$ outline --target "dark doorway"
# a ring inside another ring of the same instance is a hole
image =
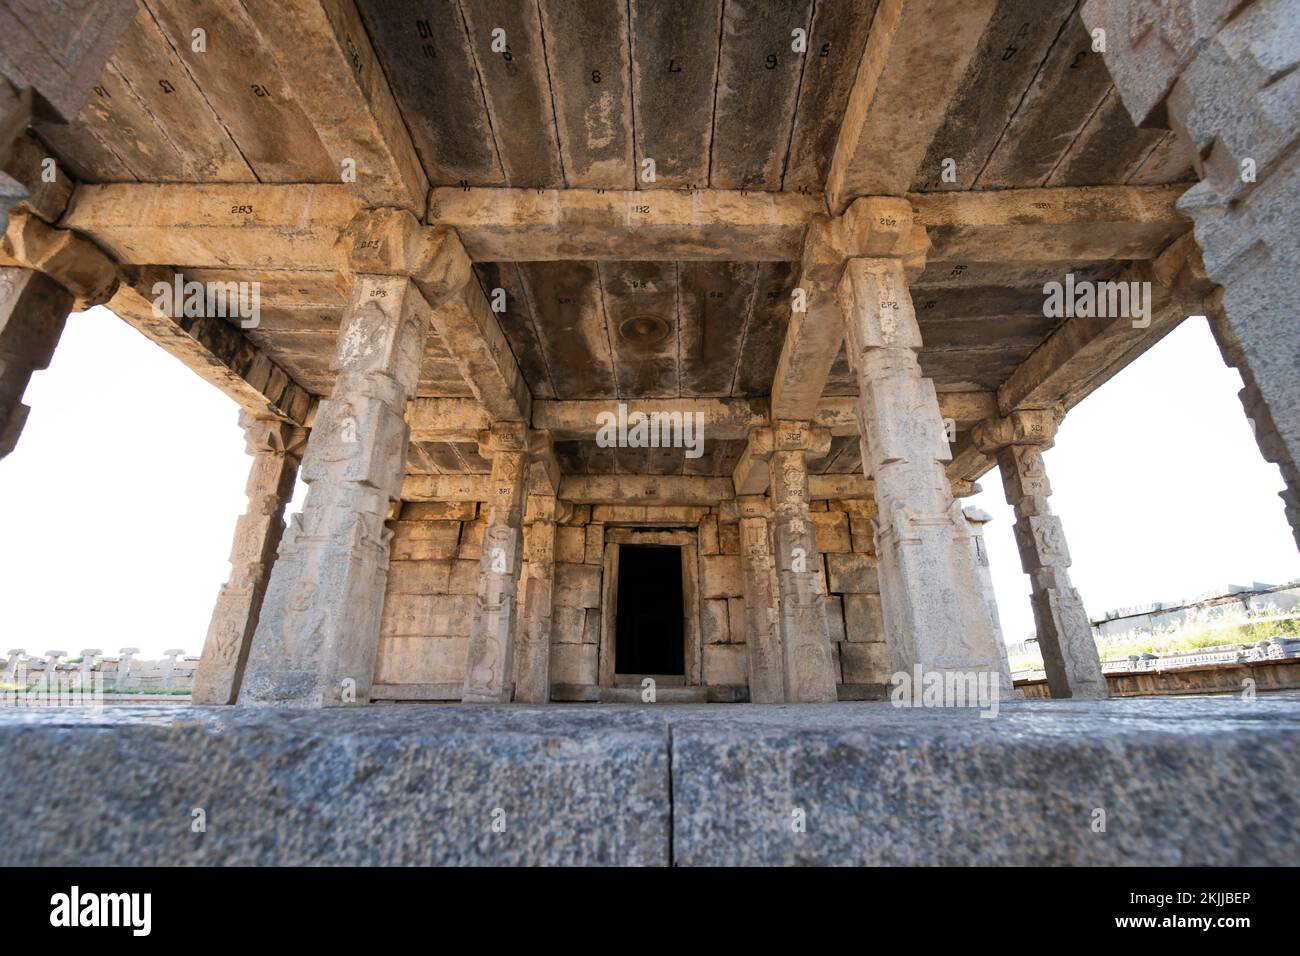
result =
[[[615,671],[622,674],[685,675],[681,548],[672,546],[632,545],[620,544],[616,620]]]

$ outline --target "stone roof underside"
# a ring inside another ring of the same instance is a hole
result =
[[[534,425],[553,402],[711,398],[765,414],[787,329],[806,223],[865,195],[907,195],[932,244],[912,294],[924,339],[921,366],[947,400],[960,429],[952,477],[973,478],[989,464],[969,450],[965,430],[1056,376],[1062,396],[1075,403],[1169,329],[1108,347],[1052,341],[1062,322],[1042,316],[1045,280],[1122,278],[1162,253],[1189,228],[1173,204],[1192,177],[1191,162],[1168,131],[1134,129],[1072,0],[933,0],[911,4],[890,0],[541,0],[537,3],[356,0],[321,4],[335,16],[332,31],[297,13],[303,3],[277,5],[257,0],[142,0],[138,15],[76,123],[38,125],[36,134],[83,184],[63,220],[128,266],[177,268],[190,280],[261,281],[261,326],[238,332],[239,340],[317,398],[331,389],[330,361],[349,286],[337,240],[358,210],[432,190],[415,214],[457,228],[485,294],[506,289],[506,310],[495,316],[534,400]],[[573,243],[494,225],[493,201],[547,205],[553,193],[593,190],[699,197],[723,190],[773,224],[708,230],[681,242],[634,229]],[[672,449],[607,449],[557,429],[556,455],[565,473],[731,476],[745,444],[740,426],[711,439],[699,460]],[[857,388],[841,344],[822,392],[835,437],[813,473],[862,475],[850,401]],[[471,414],[462,435],[415,427],[408,469],[413,474],[484,474],[490,469],[474,443]],[[418,387],[421,399],[475,400],[475,388],[433,332]],[[301,65],[328,47],[353,67],[353,89],[312,90]],[[352,138],[359,156],[392,155],[396,173],[383,182],[340,183],[340,161]],[[952,12],[950,19],[908,16],[918,6]],[[207,30],[207,52],[192,51],[191,30]],[[790,49],[795,30],[807,32],[807,55]],[[505,30],[506,54],[491,49],[495,29]],[[945,159],[955,160],[953,182],[940,178]],[[655,182],[638,174],[653,158]]]

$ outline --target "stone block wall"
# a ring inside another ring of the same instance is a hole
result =
[[[552,684],[597,685],[598,677],[604,547],[604,523],[592,522],[592,506],[574,506],[572,513],[556,529],[550,674]]]
[[[656,527],[656,521],[697,536],[701,663],[700,682],[707,687],[748,685],[743,576],[738,523],[722,519],[718,508],[682,509],[577,505],[556,527],[550,674],[552,685],[597,687],[599,675],[606,528]],[[379,698],[458,700],[466,666],[468,639],[477,593],[483,524],[476,503],[405,503],[397,519],[388,523],[394,535],[375,677]],[[821,563],[819,573],[826,604],[838,682],[853,685],[883,685],[889,679],[869,511],[865,502],[811,502]],[[699,525],[681,527],[686,519]]]
[[[376,685],[406,685],[414,696],[423,699],[459,699],[468,654],[468,638],[477,596],[482,529],[476,502],[406,502],[397,519],[388,523],[393,532],[389,570],[374,681]]]

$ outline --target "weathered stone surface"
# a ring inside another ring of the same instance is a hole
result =
[[[537,520],[526,525],[524,533],[525,561],[521,576],[521,616],[519,630],[519,646],[516,656],[515,701],[543,704],[550,701],[550,666],[553,618],[554,575],[557,528],[553,520]]]
[[[844,639],[851,642],[886,642],[886,635],[880,594],[843,594],[844,626]]]
[[[32,373],[48,367],[68,315],[73,306],[72,295],[48,277],[36,271],[14,268],[0,268],[0,459],[9,454],[15,447],[30,410],[21,400]]]
[[[884,642],[862,643],[846,641],[840,645],[840,656],[844,682],[850,684],[867,684],[888,686],[892,677],[889,667],[888,648]]]
[[[201,704],[232,704],[236,701],[263,600],[284,528],[283,513],[293,494],[300,460],[307,436],[305,431],[273,421],[259,421],[244,413],[239,418],[246,435],[246,451],[254,457],[246,485],[248,511],[238,519],[230,558],[232,574],[219,592],[192,687],[192,701]]]
[[[560,563],[585,563],[585,529],[581,527],[559,527],[557,533],[555,555],[555,560]]]
[[[406,403],[414,394],[428,321],[427,305],[407,279],[363,275],[359,280],[341,327],[333,367],[338,376],[330,399],[320,405],[304,459],[301,475],[310,488],[302,513],[293,516],[271,575],[239,696],[240,704],[330,706],[367,700],[379,641],[391,533],[383,524],[393,502],[399,499],[408,432],[404,417]]]
[[[555,605],[553,609],[552,643],[567,643],[578,644],[584,642],[584,635],[587,609]]]
[[[726,598],[743,595],[743,589],[740,557],[720,554],[718,555],[701,555],[700,562],[702,580],[701,589],[701,598],[706,599]]]
[[[550,709],[404,705],[347,711],[122,708],[97,719],[74,713],[23,715],[8,709],[0,718],[0,792],[7,811],[0,820],[0,859],[5,865],[166,864],[245,865],[411,865],[668,864],[669,837],[668,758],[662,724],[653,712],[566,709],[562,721],[538,721]],[[50,790],[51,755],[66,763],[68,786]],[[192,834],[189,824],[194,807],[207,811],[207,832]],[[493,832],[494,810],[504,812],[505,832]]]
[[[103,714],[64,710],[0,710],[0,865],[113,865],[126,858],[142,865],[499,864],[1287,865],[1300,865],[1300,804],[1292,781],[1300,774],[1300,705],[1288,699],[1219,699],[1005,702],[995,720],[952,709],[896,709],[886,702],[775,708],[755,706],[405,706],[348,712],[184,707],[112,709]],[[190,832],[190,811],[207,811],[207,833]],[[1106,810],[1106,833],[1091,829],[1097,808]],[[805,833],[791,829],[794,809],[805,811]],[[505,811],[505,832],[491,829],[495,809]]]
[[[779,615],[786,702],[835,702],[836,698],[834,668],[824,601],[826,591],[822,573],[823,564],[817,545],[808,504],[808,480],[805,458],[809,453],[823,453],[830,437],[818,438],[806,423],[781,422],[775,428],[774,450],[770,460],[773,518],[773,548],[779,596]]]
[[[1060,519],[1052,513],[1049,501],[1051,490],[1041,453],[1051,446],[1063,412],[1062,408],[1019,411],[1007,418],[989,420],[976,428],[973,439],[982,450],[997,456],[1007,501],[1016,514],[1015,534],[1023,570],[1031,579],[1031,597],[1038,639],[1053,697],[1106,698],[1108,692],[1090,622],[1079,593],[1073,588],[1068,571],[1071,562]]]
[[[708,645],[703,648],[703,683],[707,685],[744,685],[748,683],[747,672],[747,661],[745,648],[739,645]]]
[[[516,674],[515,663],[520,615],[518,596],[523,546],[523,510],[527,478],[526,428],[508,423],[495,424],[479,452],[492,461],[492,497],[485,504],[484,528],[480,556],[480,579],[474,621],[470,633],[469,654],[462,699],[468,702],[508,702],[511,698]],[[544,653],[550,640],[534,642],[533,652]],[[533,687],[530,694],[543,696],[545,692]],[[549,605],[549,592],[544,603]]]
[[[844,703],[834,708],[729,708],[704,715],[672,715],[674,865],[1294,865],[1300,861],[1300,805],[1292,781],[1300,771],[1300,713],[1293,701],[1242,701],[1236,697],[1210,700],[1074,701],[1004,704],[997,719],[980,719],[973,710],[895,709],[887,703]],[[1106,833],[1092,832],[1095,809],[1106,811]],[[806,833],[793,832],[793,810],[806,814]]]
[[[847,267],[840,289],[846,324],[846,341],[858,379],[863,464],[875,481],[878,573],[892,672],[911,672],[917,664],[927,671],[994,672],[1005,698],[1013,694],[1009,673],[1001,658],[991,618],[981,596],[965,518],[954,498],[942,463],[951,458],[933,383],[922,376],[916,356],[922,341],[902,262],[895,259],[853,259]]]
[[[871,556],[855,552],[851,554],[839,554],[827,555],[829,591],[842,594],[859,593],[879,594],[879,584],[876,560]]]
[[[722,644],[729,643],[731,639],[728,618],[728,601],[724,599],[706,599],[701,601],[701,634],[704,644]]]
[[[599,608],[601,602],[600,593],[602,570],[600,566],[580,564],[557,564],[555,574],[555,605],[579,608]]]
[[[732,636],[737,640],[744,640],[746,647],[751,702],[764,704],[785,702],[784,658],[778,611],[778,588],[775,562],[772,555],[767,517],[759,515],[740,518],[741,556],[745,616],[742,637]]]
[[[551,645],[551,680],[557,684],[596,684],[598,675],[598,646],[591,644],[575,644],[566,643]]]

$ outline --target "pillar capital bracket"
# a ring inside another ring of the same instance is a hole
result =
[[[478,440],[479,453],[486,458],[491,458],[494,454],[509,452],[524,453],[530,451],[529,427],[525,424],[518,422],[495,422],[487,429],[479,433]]]
[[[1065,406],[1058,404],[1048,408],[1015,410],[1008,416],[988,419],[976,425],[972,431],[972,438],[981,454],[991,455],[1011,445],[1034,445],[1048,448],[1052,446],[1058,428],[1065,415]]]
[[[809,226],[801,262],[801,281],[813,284],[833,284],[839,281],[845,264],[850,259],[862,257],[901,259],[910,278],[916,278],[924,269],[930,242],[924,227],[915,222],[913,205],[905,198],[882,196],[859,197],[839,217],[818,217]]]
[[[773,443],[772,450],[776,452],[795,451],[803,451],[806,458],[815,458],[824,456],[830,451],[831,437],[830,429],[812,426],[809,422],[781,420],[773,423],[772,432]]]
[[[454,229],[446,226],[429,226],[422,223],[410,211],[395,208],[361,209],[339,237],[351,272],[358,274],[401,275],[412,279],[431,306],[435,307],[466,286],[472,277],[472,263]]]
[[[0,240],[0,266],[14,266],[44,273],[73,295],[77,310],[108,302],[119,287],[119,278],[116,263],[93,243],[70,230],[53,227],[31,213],[16,212],[9,216],[7,228]]]
[[[246,453],[250,455],[265,453],[290,456],[300,460],[303,456],[309,432],[306,428],[294,426],[276,419],[260,418],[242,410],[239,417],[240,427],[245,431]]]

